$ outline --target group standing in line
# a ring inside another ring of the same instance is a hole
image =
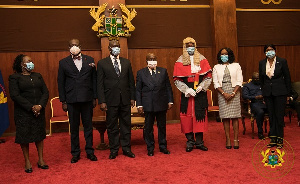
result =
[[[135,158],[135,154],[131,151],[131,113],[130,108],[136,105],[139,113],[145,113],[144,138],[147,146],[148,156],[154,156],[154,145],[153,124],[157,119],[159,151],[165,154],[171,154],[167,148],[166,127],[166,111],[172,108],[174,102],[173,95],[168,73],[166,69],[158,66],[157,56],[153,53],[146,54],[146,67],[137,72],[136,86],[130,61],[119,56],[121,50],[119,42],[115,40],[109,42],[110,55],[100,60],[97,65],[97,69],[93,58],[81,53],[81,46],[78,39],[71,39],[69,43],[70,55],[59,62],[58,77],[57,76],[59,96],[64,111],[68,111],[71,128],[71,164],[80,161],[79,131],[80,117],[83,124],[86,144],[85,148],[86,156],[90,161],[97,161],[93,146],[93,128],[92,124],[93,110],[96,106],[97,99],[101,110],[106,112],[106,118],[110,152],[108,159],[115,159],[118,155],[120,144],[124,156]],[[226,140],[225,147],[231,150],[232,144],[230,137],[230,119],[232,123],[234,132],[233,149],[239,149],[239,141],[238,137],[239,127],[238,120],[241,116],[240,93],[243,81],[241,66],[235,60],[234,52],[229,48],[222,48],[217,55],[218,64],[211,69],[207,59],[197,51],[196,41],[190,37],[183,39],[183,53],[174,64],[173,79],[175,85],[181,93],[180,102],[180,112],[181,132],[185,134],[186,140],[186,152],[190,152],[195,148],[204,151],[209,151],[204,144],[203,133],[208,130],[208,124],[207,111],[208,105],[206,92],[212,81],[218,94],[219,111],[224,127]],[[29,143],[35,142],[38,152],[38,168],[49,169],[43,158],[43,140],[46,136],[45,125],[45,109],[49,96],[48,90],[41,74],[33,72],[34,64],[30,57],[22,54],[16,57],[13,65],[14,73],[9,78],[9,91],[15,107],[14,117],[16,126],[16,137],[15,142],[21,145],[25,161],[25,172],[29,173],[33,171],[29,156]],[[263,97],[270,117],[270,129],[269,136],[271,140],[269,147],[277,146],[277,148],[283,148],[283,125],[284,107],[291,90],[290,74],[286,60],[276,56],[276,49],[274,45],[266,45],[264,49],[266,58],[259,62],[259,79]]]

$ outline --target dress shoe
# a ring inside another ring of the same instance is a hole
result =
[[[155,151],[151,150],[149,151],[148,151],[147,155],[150,156],[154,156],[154,152]]]
[[[258,134],[258,138],[262,140],[265,138],[263,134]]]
[[[32,173],[33,172],[32,168],[28,168],[30,169],[25,169],[25,172],[28,173]]]
[[[160,153],[161,152],[165,154],[170,154],[170,151],[166,149],[160,149]]]
[[[92,161],[97,161],[97,157],[93,154],[87,154],[87,158]]]
[[[283,147],[283,145],[282,144],[278,144],[277,147],[277,149],[282,149]]]
[[[49,169],[49,166],[47,165],[41,165],[38,163],[37,162],[38,168],[43,169]]]
[[[233,147],[231,146],[226,146],[227,149],[231,149]]]
[[[130,151],[123,151],[123,155],[124,155],[131,158],[135,158],[135,154],[134,154]]]
[[[193,149],[193,147],[186,147],[186,152],[191,152]]]
[[[118,152],[111,152],[109,156],[109,159],[114,159],[118,156]]]
[[[206,146],[202,145],[198,145],[197,144],[196,149],[199,149],[203,151],[208,151],[208,148]]]
[[[80,160],[80,156],[73,156],[71,160],[71,163],[75,163],[79,161],[77,160]]]

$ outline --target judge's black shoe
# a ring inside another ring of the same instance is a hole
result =
[[[153,150],[149,150],[147,154],[149,156],[154,156],[154,151]]]
[[[203,151],[208,151],[208,148],[203,145],[198,145],[197,144],[196,149],[199,149]]]
[[[191,152],[193,149],[193,147],[186,147],[186,152]]]
[[[135,154],[134,154],[130,151],[123,151],[123,155],[124,155],[131,158],[135,158]]]
[[[109,159],[114,159],[118,156],[118,152],[111,152],[109,156]]]
[[[166,149],[160,149],[160,153],[161,152],[165,154],[170,154],[170,151]]]
[[[32,173],[33,172],[32,168],[28,168],[30,169],[25,169],[25,172],[28,173]]]
[[[71,160],[71,163],[75,163],[79,161],[77,160],[80,160],[80,156],[73,156]]]
[[[49,166],[47,165],[41,165],[38,163],[37,162],[38,168],[43,169],[49,169]]]
[[[87,158],[92,161],[97,161],[97,157],[93,154],[87,154]]]
[[[263,140],[265,138],[264,135],[259,133],[258,136],[259,139]]]

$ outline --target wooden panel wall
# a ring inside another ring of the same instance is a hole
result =
[[[175,103],[173,108],[167,114],[167,120],[179,120],[179,104],[180,92],[174,85],[172,78],[174,63],[182,53],[182,48],[170,48],[168,49],[129,49],[128,52],[129,58],[132,62],[133,72],[135,77],[138,70],[146,66],[146,60],[145,58],[147,53],[151,52],[156,54],[158,59],[158,66],[167,68],[173,91]],[[57,78],[58,64],[59,60],[67,56],[70,52],[29,52],[23,53],[32,57],[36,67],[35,71],[42,74],[49,90],[50,94],[50,98],[58,96],[57,83]],[[264,55],[262,46],[257,46],[253,47],[239,47],[239,53],[238,60],[243,70],[244,82],[251,77],[253,72],[258,70],[258,62],[265,57]],[[292,81],[300,81],[300,75],[297,68],[297,54],[300,53],[300,45],[296,46],[277,46],[277,55],[287,59],[290,70]],[[2,72],[5,85],[8,93],[8,76],[13,73],[12,68],[13,60],[19,53],[0,53],[0,61],[1,63],[0,68]],[[198,51],[204,55],[208,60],[212,68],[215,61],[216,63],[216,56],[212,56],[212,48],[198,48]],[[6,132],[7,133],[11,133],[15,132],[15,127],[13,119],[13,102],[8,95],[10,126]],[[85,51],[83,53],[94,57],[96,63],[101,59],[101,51]],[[50,109],[50,104],[47,105],[46,112],[46,128],[49,129],[49,119],[51,114]],[[97,106],[94,111],[94,116],[103,115],[103,113],[99,110],[99,106]],[[214,92],[214,101],[217,105],[217,96]],[[209,89],[213,89],[213,85],[211,85]]]

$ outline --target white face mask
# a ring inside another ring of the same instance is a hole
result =
[[[157,61],[147,61],[148,65],[148,67],[152,68],[151,69],[156,67],[157,65]]]
[[[76,56],[77,55],[81,52],[81,49],[77,46],[73,46],[70,48],[70,52],[71,54]]]

